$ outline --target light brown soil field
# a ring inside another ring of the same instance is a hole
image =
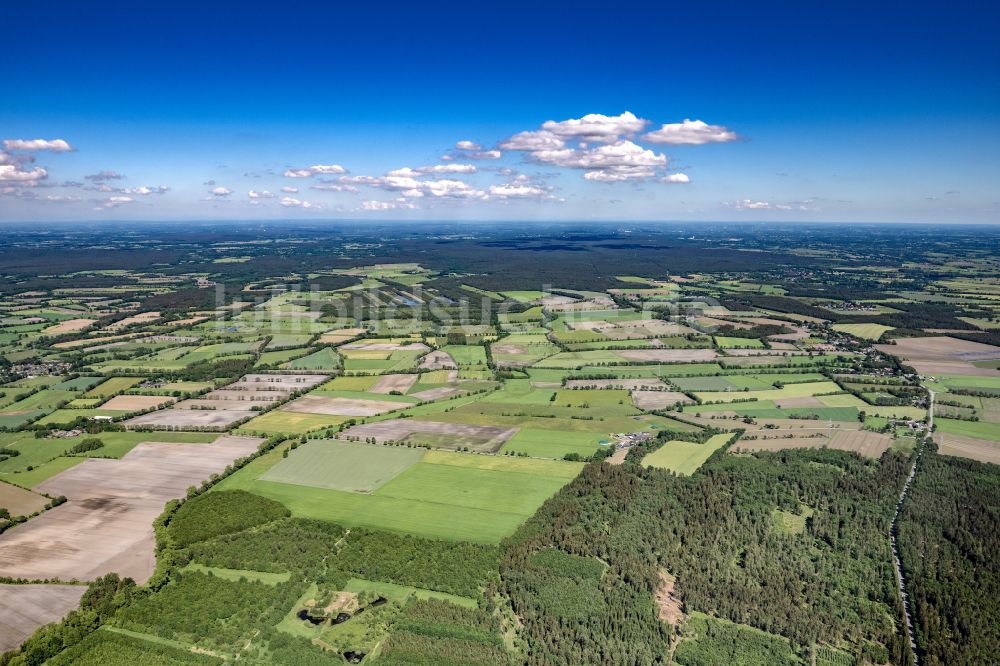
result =
[[[548,295],[540,299],[539,303],[543,306],[547,308],[555,306],[565,306],[577,302],[579,299],[558,295]]]
[[[257,414],[252,408],[256,406],[264,407],[274,402],[286,399],[291,393],[314,387],[327,379],[327,375],[297,374],[249,374],[221,389],[214,390],[196,399],[182,401],[172,409],[166,409],[136,417],[125,422],[130,427],[141,425],[187,427],[199,426],[226,427]],[[202,409],[208,406],[215,409]]]
[[[482,451],[498,451],[503,444],[517,433],[518,428],[506,428],[495,426],[484,426],[455,423],[448,423],[410,419],[390,419],[384,421],[354,426],[344,431],[341,436],[358,437],[362,439],[373,438],[379,443],[390,441],[401,441],[411,434],[420,433],[447,436],[459,438],[478,438],[486,441],[476,449]]]
[[[655,595],[656,604],[658,608],[658,616],[661,621],[675,626],[683,616],[680,600],[674,595],[674,589],[676,578],[668,573],[661,570],[658,575],[660,580]]]
[[[714,329],[719,327],[728,326],[739,329],[748,329],[753,328],[753,324],[736,321],[731,321],[703,316],[696,319],[696,323],[703,327]]]
[[[605,329],[613,328],[615,324],[602,320],[589,320],[587,321],[566,321],[567,327],[573,330],[602,331]]]
[[[438,387],[414,393],[410,395],[423,401],[431,401],[447,397],[463,392],[459,389],[451,387]]]
[[[731,356],[747,357],[756,356],[794,356],[803,355],[806,353],[794,347],[791,349],[770,349],[732,348],[726,350],[726,355]]]
[[[0,482],[0,507],[8,510],[11,516],[28,516],[42,509],[49,500],[45,497],[5,482]]]
[[[610,297],[604,296],[595,296],[597,297],[575,302],[570,304],[549,306],[549,309],[555,311],[578,311],[601,310],[609,310],[618,309],[617,305]]]
[[[938,452],[942,455],[961,457],[1000,465],[1000,443],[937,431],[934,435],[934,440],[938,445]]]
[[[274,390],[291,392],[315,386],[327,380],[328,376],[320,374],[248,374],[237,381],[227,386],[226,389],[233,390]]]
[[[423,357],[419,365],[419,369],[428,369],[432,370],[443,369],[456,369],[457,365],[449,354],[442,351],[437,350],[429,353]]]
[[[672,391],[654,391],[636,390],[631,393],[634,404],[640,409],[645,410],[652,410],[663,409],[679,402],[685,404],[693,403],[693,400],[683,393]]]
[[[772,341],[778,341],[793,342],[802,340],[808,338],[810,335],[809,331],[805,329],[796,329],[795,333],[779,334],[768,336],[768,339]]]
[[[500,355],[518,355],[526,353],[526,349],[520,346],[509,344],[496,344],[491,347],[493,354]]]
[[[6,652],[19,646],[37,629],[44,625],[61,620],[69,612],[79,606],[80,600],[87,588],[81,585],[33,584],[26,585],[14,584],[0,584],[0,652]]]
[[[712,349],[651,349],[649,350],[625,350],[618,352],[619,356],[627,360],[645,361],[654,362],[661,361],[665,362],[676,361],[688,362],[709,361],[716,359],[717,355]]]
[[[851,451],[870,458],[878,458],[892,445],[892,438],[884,434],[858,430],[843,430],[835,432],[829,437],[795,437],[791,438],[779,437],[775,439],[742,440],[732,447],[731,452],[776,451],[799,448],[817,448],[826,447],[839,450]],[[776,431],[754,431],[761,437],[765,432],[773,437]]]
[[[641,338],[648,338],[652,336],[662,336],[685,335],[696,331],[680,324],[656,320],[649,320],[641,322],[630,322],[601,331],[610,338],[618,340]]]
[[[365,332],[365,329],[357,328],[349,328],[347,329],[338,329],[322,334],[319,339],[319,343],[330,344],[338,344],[352,339]]]
[[[160,319],[160,312],[144,312],[126,317],[107,326],[105,330],[110,331],[116,331],[131,325],[147,323]]]
[[[282,400],[293,391],[280,387],[257,387],[250,385],[239,385],[233,384],[239,388],[225,388],[214,390],[204,395],[202,399],[221,402],[254,402],[267,403]]]
[[[644,378],[640,379],[584,379],[568,380],[565,385],[568,389],[618,389],[641,390],[664,389],[669,387],[658,378]]]
[[[139,583],[146,582],[155,565],[152,522],[162,511],[167,500],[184,496],[187,488],[222,470],[234,460],[254,452],[263,440],[256,438],[222,436],[210,444],[141,443],[120,460],[91,458],[43,482],[36,489],[54,496],[66,495],[68,502],[0,535],[0,576],[32,579],[91,580],[110,572],[132,577]]]
[[[944,336],[919,338],[898,338],[895,345],[875,345],[880,351],[901,358],[921,374],[956,374],[980,376],[996,376],[1000,373],[996,369],[975,367],[972,362],[1000,359],[1000,347]]]
[[[398,391],[405,394],[416,382],[418,378],[418,374],[391,374],[387,375],[382,375],[368,391],[369,393],[383,394],[387,394],[393,391]]]
[[[204,427],[227,427],[241,420],[255,416],[259,412],[248,410],[202,410],[180,409],[166,409],[134,417],[123,422],[126,427],[134,427],[143,425],[161,427],[168,426],[182,428],[199,426]]]
[[[178,410],[193,410],[209,408],[218,411],[249,411],[252,406],[266,406],[270,402],[264,401],[251,402],[228,400],[215,400],[203,398],[187,399],[177,403],[174,408]]]
[[[400,343],[382,343],[361,341],[344,345],[343,349],[351,350],[374,351],[425,351],[429,349],[425,344],[417,342],[404,344]]]
[[[387,401],[343,398],[307,395],[299,398],[279,408],[283,411],[341,416],[373,416],[409,406],[407,403]]]
[[[47,328],[42,331],[43,335],[51,336],[64,334],[79,331],[87,328],[95,323],[96,319],[79,318],[73,319],[65,320]]]
[[[119,395],[112,398],[100,406],[101,409],[117,410],[131,412],[140,411],[156,407],[173,403],[175,398],[163,396],[123,395]]]

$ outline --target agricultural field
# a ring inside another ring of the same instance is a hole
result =
[[[359,231],[335,241],[267,236],[194,244],[182,262],[28,277],[0,297],[0,577],[0,607],[17,619],[0,627],[0,646],[13,651],[24,641],[45,658],[31,663],[300,664],[478,663],[873,664],[908,664],[887,534],[904,480],[917,453],[948,461],[963,483],[979,483],[1000,463],[1000,346],[991,327],[997,293],[975,287],[999,267],[981,255],[967,261],[914,239],[927,262],[887,273],[859,239],[848,262],[812,238],[793,251],[765,235],[718,236],[698,250],[716,259],[693,262],[669,244],[701,243],[647,232],[586,242],[569,233],[558,241],[576,251],[512,248],[493,231],[468,230],[469,238],[444,234],[434,244]],[[480,248],[479,234],[503,246],[481,245],[475,266],[446,253],[455,245]],[[59,644],[34,631],[50,621]],[[609,241],[627,237],[636,246],[625,252]],[[919,633],[918,646],[947,639]],[[976,612],[998,618],[989,602]],[[818,260],[825,272],[800,270]]]

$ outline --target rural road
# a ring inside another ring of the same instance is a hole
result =
[[[907,635],[914,658],[914,666],[919,666],[919,659],[915,637],[913,620],[905,580],[903,573],[897,540],[898,528],[898,519],[910,487],[917,471],[917,467],[923,448],[918,444],[912,466],[899,496],[889,531],[890,542],[898,589],[901,597],[906,624]],[[934,407],[935,393],[928,388],[929,397],[928,412],[928,425],[927,432],[929,437],[933,429]]]

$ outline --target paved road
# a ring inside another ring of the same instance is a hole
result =
[[[897,541],[898,525],[898,519],[913,480],[917,471],[917,467],[923,448],[919,443],[912,466],[899,496],[890,528],[889,534],[897,585],[901,597],[906,624],[907,636],[913,653],[915,666],[919,666],[919,659],[915,637],[914,627],[905,578],[903,574]],[[934,408],[935,393],[928,389],[929,396],[928,437],[933,430]]]

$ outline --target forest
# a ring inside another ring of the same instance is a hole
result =
[[[904,570],[910,584],[921,663],[930,666],[991,663],[996,660],[996,646],[1000,644],[1000,545],[1000,471],[995,465],[929,453],[922,455],[921,468],[902,513],[899,525],[899,541]]]

